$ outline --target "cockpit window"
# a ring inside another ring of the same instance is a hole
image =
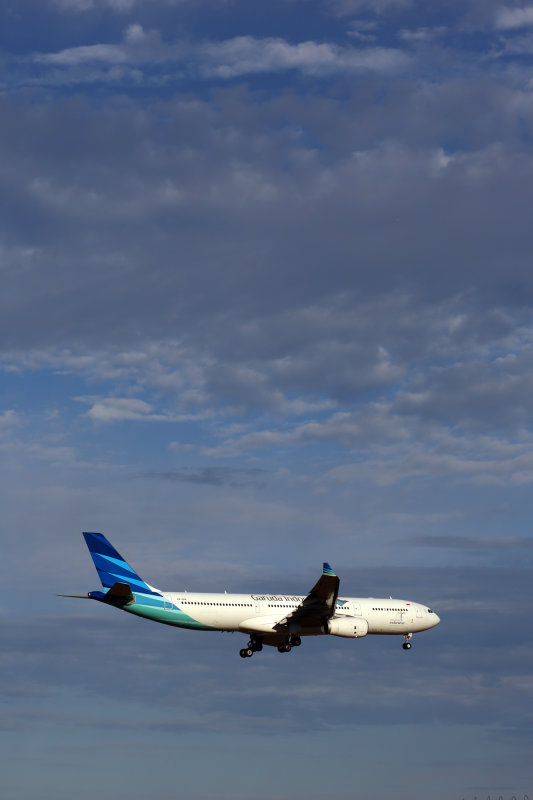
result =
[[[431,614],[434,613],[431,609],[430,610],[428,607],[427,612]]]

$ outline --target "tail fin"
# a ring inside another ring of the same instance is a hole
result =
[[[103,586],[108,589],[112,587],[118,582],[128,584],[132,590],[146,594],[160,594],[148,585],[129,565],[101,533],[84,532],[83,535]]]

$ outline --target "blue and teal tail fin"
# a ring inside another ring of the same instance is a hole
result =
[[[136,591],[145,594],[160,594],[148,585],[129,565],[101,533],[89,532],[84,532],[83,535],[104,588],[110,589],[117,583],[128,583],[134,593]]]

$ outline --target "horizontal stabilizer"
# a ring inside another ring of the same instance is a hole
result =
[[[130,605],[134,603],[135,599],[130,586],[126,583],[116,582],[104,596],[104,602],[122,606],[126,605]]]
[[[58,594],[55,596],[84,599],[91,599],[91,598],[88,594],[82,595],[59,594]]]

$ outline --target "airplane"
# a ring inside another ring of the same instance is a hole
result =
[[[422,604],[389,598],[338,598],[340,580],[328,563],[324,563],[322,575],[307,595],[199,593],[161,591],[146,583],[131,567],[101,533],[83,532],[85,540],[105,591],[91,591],[86,595],[59,595],[92,599],[151,620],[182,628],[210,631],[242,632],[250,637],[247,646],[240,650],[240,657],[246,658],[263,649],[263,645],[275,646],[282,654],[300,645],[304,636],[330,635],[355,639],[371,634],[403,635],[403,649],[410,650],[412,634],[430,629],[439,624],[440,618],[433,610]]]

